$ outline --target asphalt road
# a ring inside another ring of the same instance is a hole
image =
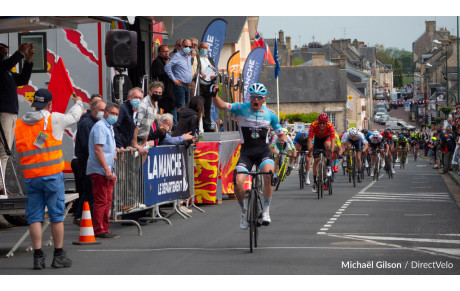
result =
[[[65,239],[64,246],[73,262],[72,268],[51,269],[52,247],[45,247],[47,269],[39,271],[32,270],[32,254],[24,251],[31,240],[26,241],[10,259],[4,256],[26,228],[20,227],[0,230],[0,275],[61,274],[67,275],[84,274],[122,274],[179,275],[234,274],[238,275],[277,274],[283,275],[342,274],[460,274],[460,212],[440,175],[428,165],[427,161],[420,159],[416,162],[410,161],[404,170],[396,169],[397,173],[392,181],[382,174],[380,181],[374,182],[368,177],[354,188],[339,171],[334,184],[334,194],[318,200],[309,187],[299,191],[297,172],[293,172],[274,194],[271,209],[272,225],[260,228],[259,247],[251,254],[248,249],[249,233],[239,229],[239,207],[235,200],[224,200],[221,205],[201,206],[206,212],[193,211],[192,218],[184,219],[177,215],[171,216],[172,225],[156,222],[142,227],[143,235],[138,237],[136,227],[117,224],[111,224],[112,231],[120,235],[118,239],[104,240],[100,245],[84,246],[71,245],[79,237],[79,228],[71,223],[71,217],[65,221]]]

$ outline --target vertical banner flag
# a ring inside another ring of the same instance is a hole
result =
[[[48,87],[48,90],[52,93],[53,97],[53,106],[52,111],[54,112],[65,113],[67,108],[69,99],[74,92],[73,87],[66,69],[62,60],[60,57],[52,73]]]
[[[230,79],[231,78],[233,74],[233,78],[234,76],[233,83],[234,84],[230,84],[231,91],[233,102],[242,102],[240,95],[238,83],[239,79],[239,75],[241,72],[241,70],[240,51],[236,51],[229,59],[227,65],[227,71],[229,75]]]
[[[243,70],[244,86],[244,103],[249,102],[249,86],[258,81],[259,74],[263,64],[265,51],[265,48],[261,47],[256,47],[251,51],[246,60],[244,66]]]
[[[276,36],[275,39],[275,45],[274,49],[275,59],[275,65],[276,63],[275,70],[275,79],[277,79],[279,74],[280,68],[279,57],[279,53],[277,43]]]
[[[153,38],[152,47],[152,61],[155,57],[155,53],[156,51],[155,47],[157,47],[157,48],[163,44],[163,37],[162,33],[163,29],[163,22],[156,22],[154,19],[154,17],[151,17],[152,21],[152,40]]]
[[[226,28],[227,22],[223,19],[217,18],[212,21],[208,25],[204,32],[202,39],[202,42],[206,42],[208,45],[208,57],[212,58],[214,62],[217,70],[219,61],[220,53],[223,46],[226,35]],[[211,105],[211,113],[212,127],[214,128],[215,123],[218,118],[218,111],[212,103]]]
[[[258,32],[256,32],[254,43],[254,46],[252,47],[261,47],[265,48],[265,60],[270,64],[275,64],[275,61],[268,46]]]
[[[212,21],[206,28],[202,38],[202,42],[206,42],[209,48],[208,51],[208,56],[213,59],[216,66],[218,66],[220,53],[223,46],[226,35],[226,28],[227,22],[223,19],[217,18]]]

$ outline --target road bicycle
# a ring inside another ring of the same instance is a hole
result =
[[[263,206],[262,201],[263,192],[262,179],[258,176],[263,175],[270,175],[271,179],[271,184],[274,184],[272,171],[267,172],[252,171],[248,172],[236,172],[236,174],[246,174],[251,176],[252,185],[251,190],[247,191],[246,200],[247,198],[247,219],[249,226],[249,244],[250,252],[253,253],[253,249],[257,247],[258,233],[258,229],[262,224],[258,221],[261,219]]]
[[[392,179],[393,178],[393,174],[392,171],[389,157],[388,153],[385,153],[385,170],[389,177],[389,179]]]
[[[354,145],[351,145],[349,152],[347,156],[347,169],[349,177],[349,181],[350,183],[353,182],[353,186],[356,187],[357,166],[356,159],[356,149]]]
[[[327,174],[326,158],[323,154],[327,151],[320,149],[316,150],[319,154],[318,170],[317,177],[317,183],[318,199],[322,198],[323,197],[324,187],[326,185],[329,195],[332,195],[333,192],[332,187],[331,177],[328,177]]]
[[[374,175],[373,179],[374,181],[378,181],[379,177],[378,177],[380,172],[381,166],[381,157],[380,152],[376,149],[372,149],[371,155],[376,156],[375,158],[374,169]]]
[[[280,155],[279,159],[280,163],[282,160],[282,163],[280,164],[277,178],[275,182],[275,189],[273,190],[277,191],[281,182],[285,179],[287,175],[286,176],[288,165],[288,159],[293,156],[289,155],[284,151],[280,151]]]
[[[400,169],[404,169],[407,157],[407,154],[404,148],[402,150],[400,161]]]
[[[298,169],[300,184],[300,189],[303,189],[305,185],[306,181],[306,172],[305,168],[306,162],[307,164],[306,158],[308,154],[308,151],[300,151],[299,156],[300,159]]]

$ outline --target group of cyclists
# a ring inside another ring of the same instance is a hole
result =
[[[274,178],[264,174],[263,185],[263,207],[260,221],[260,225],[269,225],[271,221],[269,212],[277,170],[283,161],[280,161],[280,153],[285,152],[289,158],[287,176],[291,171],[298,161],[301,153],[308,152],[305,156],[305,173],[307,173],[305,184],[310,185],[310,160],[313,156],[313,179],[312,192],[318,192],[318,166],[320,153],[324,153],[326,170],[326,176],[333,181],[334,172],[338,172],[338,161],[346,158],[352,147],[356,154],[356,162],[359,172],[363,171],[363,162],[365,167],[375,168],[375,157],[379,154],[389,162],[392,174],[395,174],[393,158],[397,157],[397,163],[405,154],[407,158],[407,151],[410,146],[418,147],[420,143],[419,135],[409,136],[405,132],[399,135],[393,134],[389,130],[377,131],[359,130],[353,127],[339,135],[336,132],[326,113],[319,114],[318,119],[311,124],[309,129],[298,132],[292,140],[287,129],[281,126],[275,113],[263,105],[267,94],[267,88],[262,83],[254,83],[249,88],[249,103],[228,103],[222,100],[217,94],[217,88],[213,89],[213,103],[218,109],[230,111],[237,116],[241,141],[240,157],[235,169],[234,179],[235,185],[234,190],[241,212],[240,229],[248,229],[247,209],[244,186],[247,174],[255,165],[260,172],[273,172]],[[358,175],[358,182],[361,182],[361,175]],[[373,169],[370,175],[374,175]]]

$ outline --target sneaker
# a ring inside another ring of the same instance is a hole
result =
[[[40,270],[46,268],[45,263],[46,254],[45,256],[43,253],[43,255],[39,257],[35,257],[34,255],[34,269],[36,270]]]
[[[369,166],[367,158],[365,161],[365,167],[368,168]]]
[[[308,176],[306,180],[306,185],[310,185],[312,183],[310,182],[310,178]],[[460,172],[459,172],[460,173]],[[460,174],[459,175],[460,175]]]
[[[81,219],[75,219],[73,220],[73,224],[74,224],[80,227],[81,225]]]
[[[360,175],[358,175],[357,178],[357,182],[360,183],[362,182],[361,179]]]
[[[331,168],[330,166],[327,167],[327,171],[326,175],[329,177],[332,175]]]
[[[119,236],[119,235],[112,233],[99,233],[101,234],[96,234],[95,237],[100,238],[107,239],[111,239],[118,238]]]
[[[289,166],[286,173],[286,176],[289,176],[292,170],[292,166]]]
[[[180,206],[180,210],[185,213],[192,213],[192,209],[190,209],[185,206]]]
[[[327,184],[324,184],[324,185],[323,189],[326,190],[327,190]]]
[[[396,173],[394,169],[395,168],[391,168],[392,175],[393,174],[395,174]]]
[[[67,267],[71,267],[72,263],[72,262],[67,256],[65,251],[59,255],[54,255],[52,264],[50,265],[54,268],[60,268]]]
[[[396,163],[400,163],[401,162],[399,158],[399,156],[396,160]]]
[[[371,168],[371,177],[374,177],[374,168]]]
[[[385,166],[385,160],[384,161],[383,159],[381,163],[383,169]]]
[[[135,205],[131,205],[127,206],[122,206],[122,212],[127,212],[135,208]]]
[[[248,229],[249,224],[247,220],[247,211],[246,213],[243,213],[241,214],[240,227],[243,231],[244,230]]]
[[[312,187],[312,192],[316,193],[317,191],[317,186],[315,182]]]
[[[436,165],[432,168],[434,169],[438,169],[440,168]]]
[[[268,212],[264,212],[262,213],[261,224],[264,226],[268,226],[270,224],[271,220],[271,219]]]
[[[336,174],[339,170],[338,166],[336,164],[334,167],[334,171]]]

